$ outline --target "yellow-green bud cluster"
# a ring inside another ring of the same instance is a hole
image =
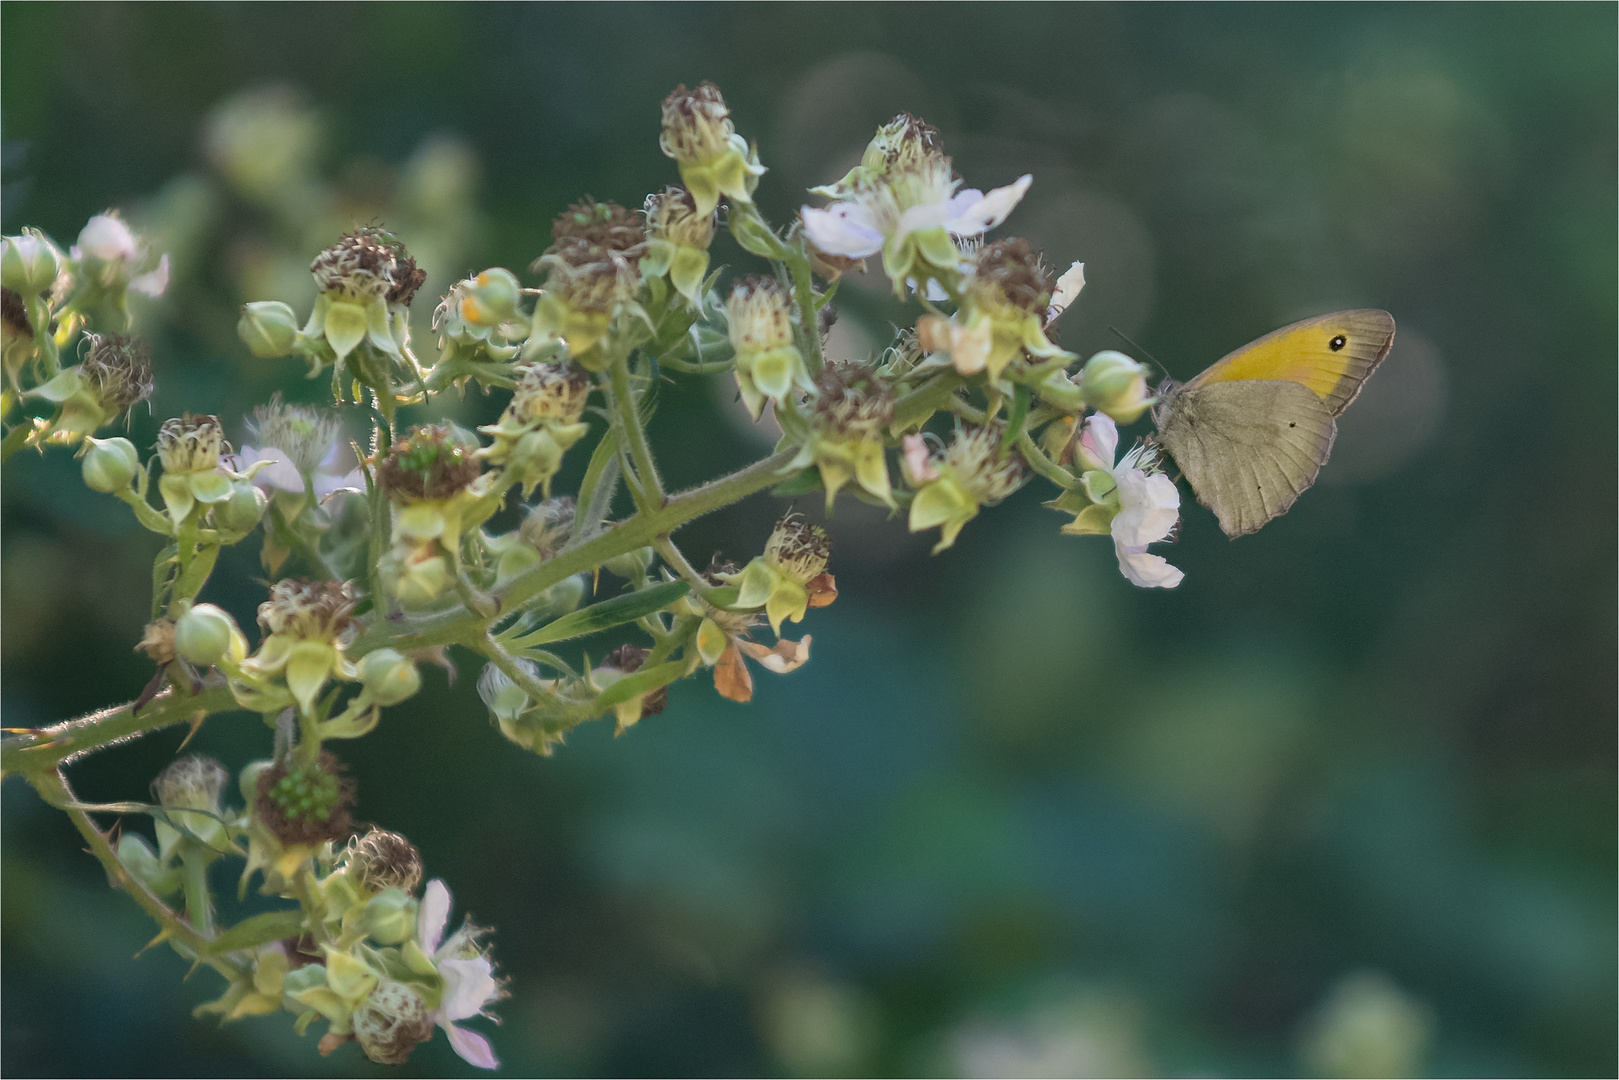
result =
[[[779,403],[796,388],[806,393],[813,390],[802,356],[793,342],[793,321],[787,298],[774,278],[751,276],[735,285],[726,305],[729,335],[735,356],[735,375],[743,401],[756,419],[760,416],[767,398]]]
[[[700,302],[699,294],[710,264],[709,248],[715,232],[715,213],[699,214],[694,197],[682,188],[671,186],[647,197],[644,210],[647,222],[648,250],[641,263],[642,275],[649,279],[667,275],[675,290],[694,306]]]
[[[509,271],[502,268],[492,268],[454,284],[434,314],[433,326],[440,331],[443,340],[471,340],[489,342],[497,330],[516,323],[522,316],[519,306],[523,290],[517,278]]]

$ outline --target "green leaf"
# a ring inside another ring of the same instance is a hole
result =
[[[1018,384],[1015,388],[1007,425],[1000,447],[1000,452],[1003,456],[1015,442],[1022,431],[1029,412],[1031,396],[1027,385]]]
[[[587,635],[635,620],[665,607],[684,596],[691,587],[686,581],[672,581],[597,603],[566,615],[513,642],[511,647],[521,649]]]
[[[579,489],[579,510],[569,544],[570,548],[591,538],[610,512],[620,473],[617,435],[610,427],[598,443],[587,466],[587,471]]]
[[[209,947],[208,951],[216,955],[260,946],[275,941],[297,936],[301,931],[303,923],[303,913],[297,909],[261,913],[244,920],[221,933]]]
[[[822,480],[818,467],[811,465],[799,471],[771,489],[771,494],[780,497],[790,497],[804,494],[822,489]]]
[[[600,693],[594,700],[593,706],[598,709],[606,709],[628,701],[639,695],[669,684],[680,678],[689,666],[686,661],[681,660],[664,663],[640,670],[619,680]]]

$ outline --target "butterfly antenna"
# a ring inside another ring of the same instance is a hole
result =
[[[1167,368],[1142,346],[1116,327],[1110,325],[1108,329],[1134,348],[1143,355],[1162,371],[1167,374]]]

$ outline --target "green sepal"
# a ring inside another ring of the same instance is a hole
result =
[[[235,951],[254,948],[275,941],[298,936],[302,929],[304,916],[300,910],[290,909],[263,913],[247,918],[219,934],[207,948],[208,954],[219,955]]]

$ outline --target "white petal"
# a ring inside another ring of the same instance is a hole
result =
[[[1080,439],[1080,447],[1093,458],[1085,463],[1111,473],[1115,459],[1118,441],[1117,423],[1104,413],[1097,412],[1087,418]]]
[[[1183,572],[1167,563],[1163,557],[1146,553],[1145,548],[1132,548],[1116,541],[1116,552],[1122,574],[1132,583],[1142,588],[1175,588],[1183,579]]]
[[[902,236],[913,232],[945,226],[953,217],[952,206],[962,197],[958,195],[955,199],[945,202],[927,204],[911,207],[903,211],[900,218],[897,233]]]
[[[1148,544],[1165,540],[1171,533],[1178,518],[1178,510],[1154,508],[1132,508],[1123,510],[1115,516],[1110,526],[1112,535],[1116,541],[1131,547],[1144,547]]]
[[[452,1024],[443,1024],[452,1047],[462,1059],[477,1067],[491,1070],[499,1068],[499,1063],[488,1041],[482,1036],[468,1029],[458,1027]]]
[[[312,477],[316,496],[323,501],[331,495],[342,492],[365,494],[365,481],[363,471],[357,468],[344,475],[337,476],[326,473],[317,473]]]
[[[949,295],[936,278],[929,277],[925,295],[928,301],[936,303],[949,300]],[[907,279],[907,286],[913,292],[918,292],[916,279]]]
[[[127,225],[119,218],[105,214],[93,216],[84,227],[78,238],[77,248],[84,253],[106,261],[134,259],[138,254],[135,240]]]
[[[436,953],[451,909],[451,896],[442,879],[432,879],[426,887],[418,912],[417,940],[423,952],[429,955]]]
[[[282,451],[274,447],[259,449],[244,445],[240,456],[244,466],[261,461],[268,461],[273,463],[255,474],[254,483],[263,488],[274,488],[294,493],[302,493],[304,489],[303,481],[296,468]]]
[[[488,960],[480,956],[472,959],[446,959],[438,962],[438,969],[445,982],[443,998],[440,1008],[443,1019],[450,1021],[463,1020],[480,1014],[484,1006],[499,997],[499,989]]]
[[[944,224],[949,231],[958,236],[976,236],[1000,224],[1022,199],[1032,182],[1032,175],[1026,174],[1013,184],[992,190],[985,195],[971,189],[962,192],[950,201],[951,216]]]
[[[822,209],[805,206],[801,208],[805,234],[814,246],[824,253],[862,259],[879,251],[883,243],[883,234],[873,226],[868,210],[858,204],[844,202]]]
[[[1072,304],[1079,294],[1085,283],[1083,262],[1075,261],[1065,273],[1059,278],[1052,295],[1044,323],[1049,326]]]
[[[170,266],[169,257],[167,253],[161,255],[157,268],[136,277],[130,282],[129,289],[154,298],[162,295],[168,286],[170,275]]]

